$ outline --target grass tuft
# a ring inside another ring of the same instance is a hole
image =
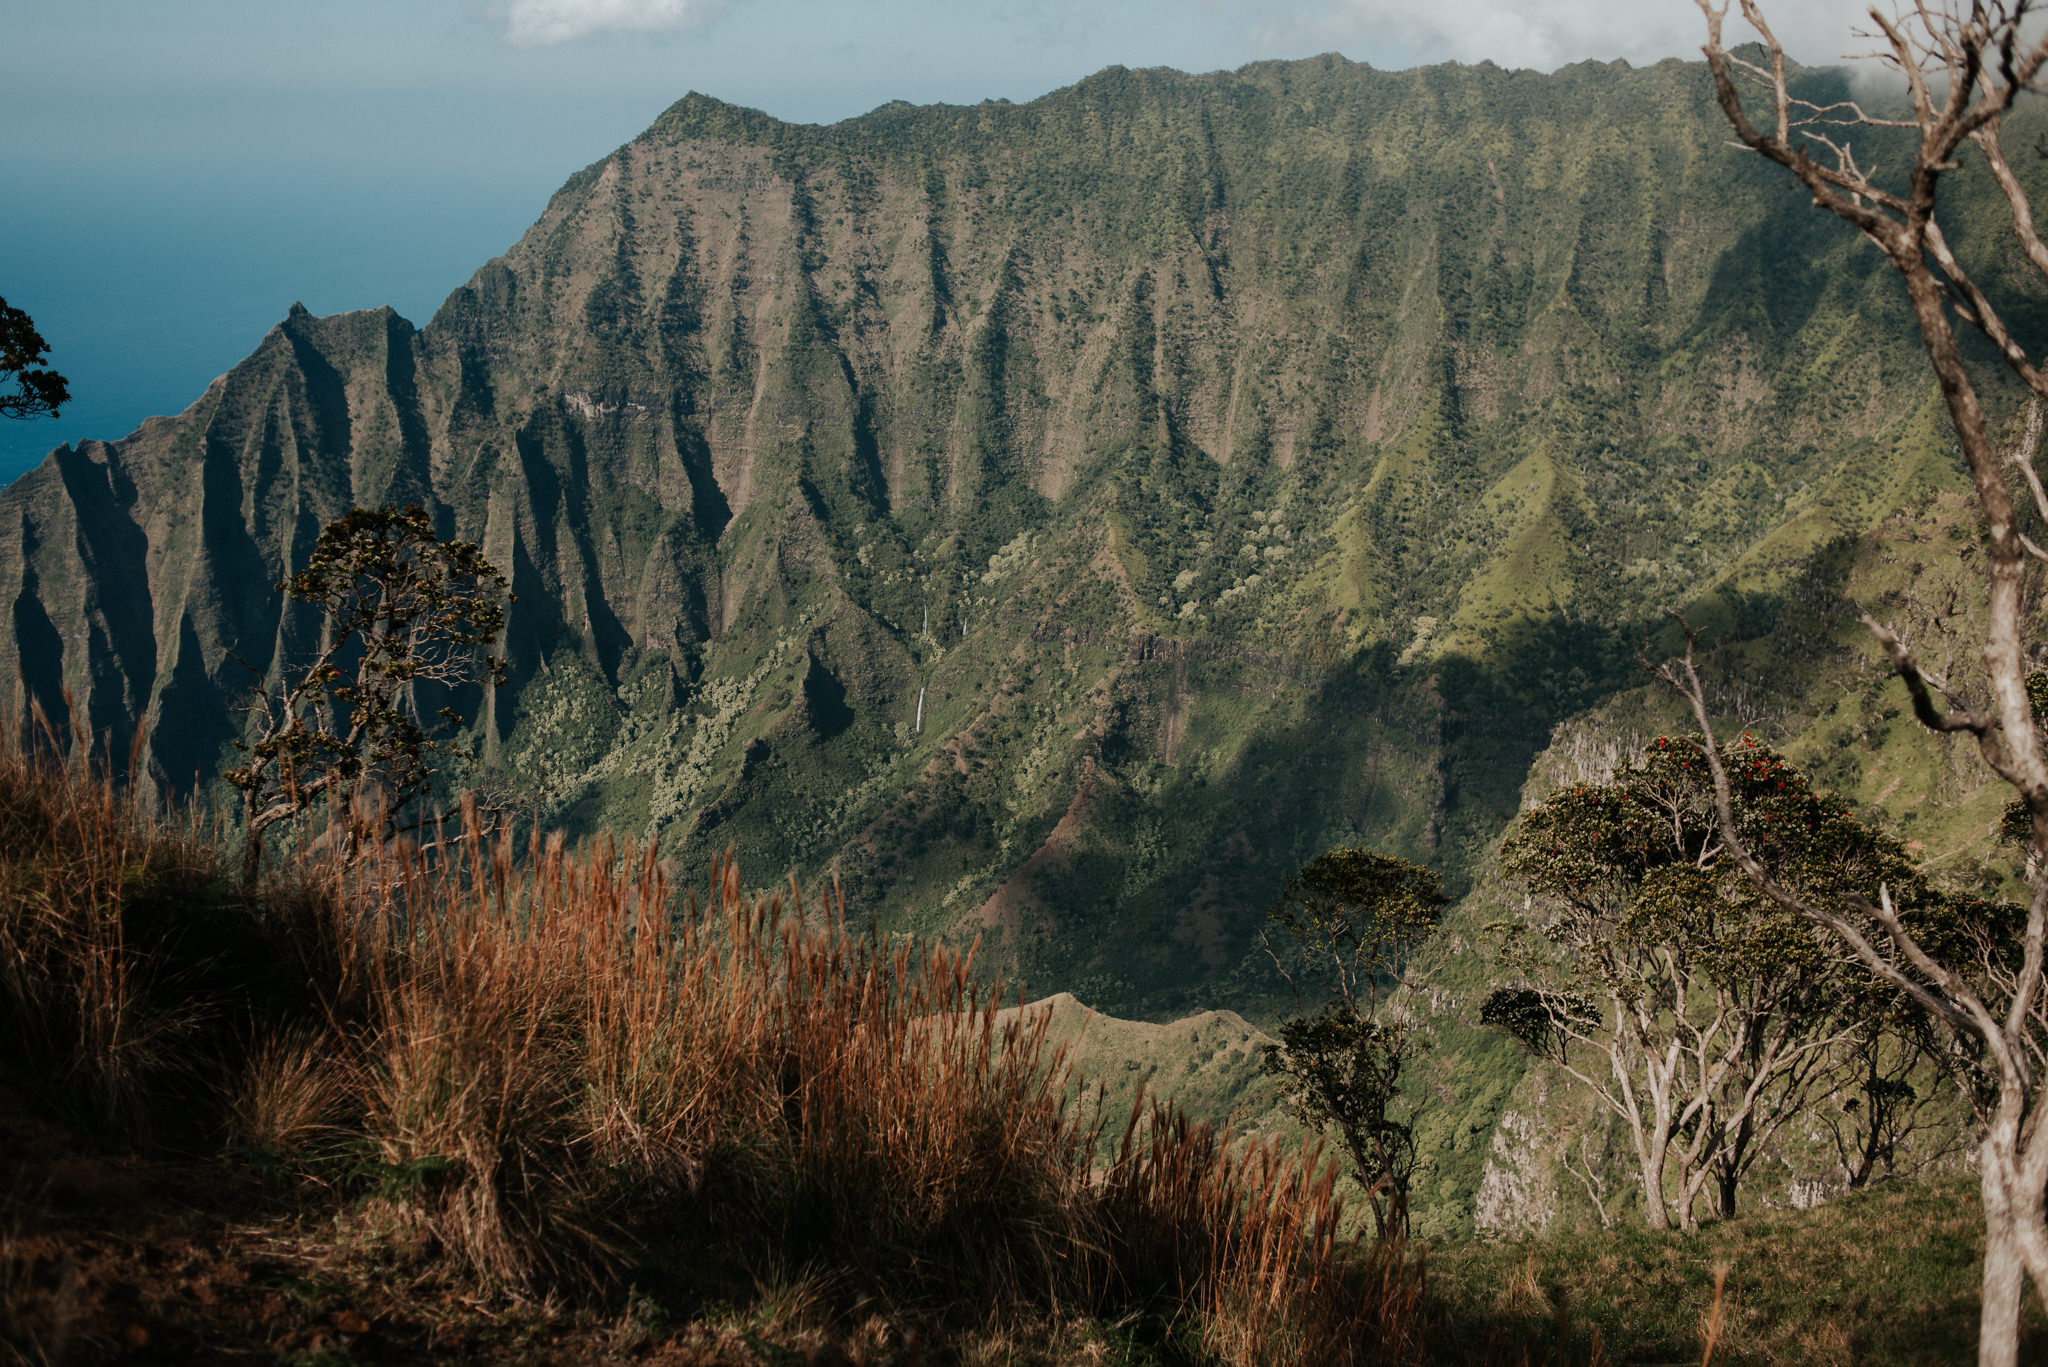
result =
[[[168,1137],[259,1154],[309,1199],[330,1202],[336,1248],[369,1246],[413,1282],[526,1302],[610,1305],[621,1336],[639,1342],[654,1319],[704,1323],[709,1306],[755,1307],[739,1319],[812,1336],[859,1360],[897,1360],[934,1335],[993,1348],[1033,1329],[1086,1339],[1101,1324],[1155,1352],[1236,1364],[1401,1362],[1420,1356],[1421,1280],[1400,1247],[1359,1245],[1335,1191],[1336,1167],[1316,1151],[1236,1142],[1159,1104],[1139,1108],[1106,1146],[1099,1103],[1080,1102],[1048,1012],[1002,1011],[1002,987],[977,975],[971,953],[893,943],[850,929],[842,893],[749,892],[729,851],[701,891],[678,892],[655,849],[602,839],[579,846],[488,825],[472,806],[431,844],[399,843],[348,862],[328,846],[246,896],[225,869],[219,844],[151,816],[131,783],[17,740],[0,740],[0,1039],[28,1085],[137,1145]]]

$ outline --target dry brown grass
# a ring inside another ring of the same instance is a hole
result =
[[[1397,1245],[1355,1246],[1334,1190],[1338,1168],[1315,1151],[1289,1152],[1275,1138],[1262,1143],[1231,1143],[1209,1125],[1194,1123],[1155,1103],[1142,1125],[1136,1110],[1101,1184],[1102,1208],[1113,1252],[1106,1264],[1124,1299],[1159,1298],[1196,1308],[1203,1347],[1224,1362],[1404,1361],[1420,1352],[1421,1282]]]
[[[251,1151],[306,1155],[337,1143],[349,1132],[342,1123],[347,1113],[346,1079],[342,1066],[329,1055],[330,1041],[322,1032],[306,1027],[282,1027],[255,1044],[226,1098],[224,1121],[229,1141]]]
[[[9,724],[0,743],[0,1001],[0,1027],[15,1058],[46,1080],[76,1113],[100,1127],[139,1133],[150,1129],[159,1093],[193,1083],[196,1059],[188,1045],[202,1013],[176,998],[177,958],[162,953],[138,907],[209,882],[215,869],[212,852],[168,824],[147,819],[136,806],[136,785],[115,782],[106,757],[57,763],[58,738],[38,711],[31,734]],[[89,753],[81,734],[69,748],[75,755]]]
[[[655,850],[600,840],[580,848],[488,827],[472,808],[433,851],[400,844],[346,864],[332,853],[303,862],[253,899],[234,891],[210,845],[155,821],[105,771],[53,764],[17,742],[0,746],[0,1042],[56,1093],[81,1098],[108,1128],[140,1135],[163,1113],[275,1158],[351,1202],[340,1225],[425,1261],[427,1276],[499,1293],[601,1297],[629,1282],[665,1284],[681,1300],[746,1302],[749,1286],[801,1284],[819,1332],[876,1346],[907,1324],[1001,1341],[1001,1325],[1138,1324],[1213,1361],[1270,1364],[1409,1360],[1419,1355],[1420,1280],[1399,1248],[1359,1247],[1334,1192],[1335,1167],[1314,1153],[1240,1144],[1154,1105],[1105,1151],[1092,1108],[1069,1101],[1069,1063],[1040,1014],[1000,1013],[1000,988],[975,974],[971,954],[893,944],[849,930],[839,894],[749,893],[728,853],[702,895],[677,895]]]

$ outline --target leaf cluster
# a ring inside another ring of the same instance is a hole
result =
[[[1586,994],[1523,986],[1495,989],[1482,1005],[1480,1016],[1481,1025],[1502,1029],[1540,1057],[1564,1060],[1573,1028],[1597,1029],[1602,1020],[1596,1000]]]
[[[1732,859],[1722,840],[1706,758],[1693,738],[1659,737],[1636,766],[1607,784],[1570,786],[1526,814],[1501,847],[1505,874],[1562,912],[1543,929],[1567,949],[1601,950],[1614,944],[1684,946],[1708,981],[1731,985],[1766,974],[1821,974],[1833,960],[1806,925],[1759,894]],[[1737,832],[1773,875],[1821,903],[1840,909],[1890,886],[1895,900],[1921,905],[1932,899],[1923,877],[1899,840],[1858,820],[1841,798],[1817,792],[1780,754],[1751,735],[1722,746]]]
[[[57,418],[61,405],[70,400],[68,382],[61,374],[43,367],[49,348],[28,314],[0,299],[0,381],[10,380],[16,385],[12,392],[0,393],[0,418],[31,419],[46,415]]]
[[[1299,1121],[1315,1129],[1334,1123],[1347,1132],[1372,1133],[1388,1125],[1387,1108],[1394,1094],[1400,1068],[1414,1037],[1401,1026],[1364,1016],[1349,1006],[1333,1005],[1313,1016],[1295,1017],[1281,1026],[1279,1043],[1265,1046],[1265,1072],[1294,1082],[1290,1102]]]
[[[1357,847],[1341,847],[1322,854],[1285,880],[1271,918],[1298,948],[1309,972],[1323,982],[1331,995],[1353,1006],[1364,997],[1369,1015],[1374,985],[1380,977],[1397,974],[1411,952],[1434,931],[1448,900],[1436,871],[1406,860]]]

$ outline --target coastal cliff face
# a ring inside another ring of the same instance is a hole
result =
[[[1281,875],[1335,842],[1359,841],[1449,867],[1455,886],[1515,809],[1529,763],[1559,720],[1634,682],[1633,651],[1668,603],[1737,633],[1765,631],[1814,550],[1955,479],[1920,359],[1879,262],[1726,144],[1700,67],[1583,64],[1549,76],[1456,66],[1389,74],[1327,58],[1203,76],[1112,70],[1025,106],[889,107],[833,127],[792,126],[694,94],[560,191],[525,238],[454,293],[424,330],[385,310],[318,319],[297,309],[182,415],[54,455],[0,495],[0,677],[119,756],[141,727],[152,771],[179,788],[207,782],[238,733],[250,684],[307,653],[319,625],[276,592],[326,522],[354,505],[417,502],[509,573],[511,683],[465,700],[497,775],[548,823],[657,834],[688,862],[732,842],[755,875],[841,873],[855,902],[897,927],[984,939],[989,960],[1109,1009],[1158,1013],[1221,993],[1270,990],[1249,941]]]

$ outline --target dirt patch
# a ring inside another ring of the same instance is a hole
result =
[[[259,1160],[144,1157],[101,1148],[72,1130],[40,1118],[19,1090],[0,1084],[0,1366],[83,1367],[105,1363],[273,1363],[293,1367],[456,1362],[478,1364],[654,1363],[668,1365],[913,1362],[922,1354],[885,1328],[870,1327],[843,1345],[815,1333],[764,1333],[705,1323],[663,1326],[649,1306],[626,1294],[615,1309],[569,1311],[553,1303],[475,1298],[360,1238],[366,1216],[339,1198],[309,1205],[297,1182],[289,1188]]]

